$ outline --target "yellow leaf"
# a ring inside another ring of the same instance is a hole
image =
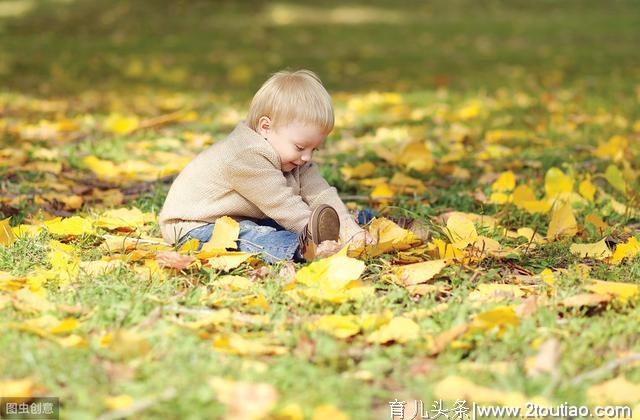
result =
[[[625,181],[622,173],[619,168],[614,165],[609,165],[606,170],[604,176],[611,186],[615,189],[623,193],[626,193],[626,181]]]
[[[104,130],[111,132],[115,134],[126,134],[138,128],[139,124],[139,119],[134,116],[123,116],[119,114],[115,113],[109,115],[107,119],[103,122],[102,126]]]
[[[621,302],[625,302],[630,298],[635,297],[640,292],[640,286],[630,283],[626,283],[609,281],[593,280],[592,284],[583,286],[585,289],[598,294],[612,294],[619,298]]]
[[[199,240],[195,239],[191,239],[186,242],[180,247],[179,252],[186,252],[195,251],[198,249],[199,245]]]
[[[21,312],[34,313],[52,310],[56,307],[45,298],[27,289],[21,289],[14,293],[13,303],[15,308]]]
[[[592,184],[590,175],[587,178],[580,182],[578,189],[580,194],[586,199],[593,203],[596,190],[596,187]]]
[[[301,268],[296,274],[296,281],[307,286],[313,286],[317,285],[335,288],[343,288],[350,282],[358,279],[365,268],[364,262],[348,257],[337,255],[322,259]]]
[[[458,214],[453,214],[447,221],[447,225],[445,232],[454,247],[461,249],[474,242],[478,237],[474,224],[469,219],[462,215]]]
[[[85,348],[88,346],[88,342],[83,338],[74,334],[63,337],[58,337],[56,340],[57,343],[63,347],[68,348]]]
[[[613,254],[612,261],[613,264],[618,264],[622,262],[622,260],[626,258],[631,259],[640,253],[640,244],[638,240],[634,237],[630,237],[626,243],[622,243],[617,245]]]
[[[572,244],[570,248],[570,252],[574,255],[578,256],[582,258],[593,258],[601,260],[610,257],[612,254],[607,245],[604,238],[602,240],[595,243],[579,244]]]
[[[544,213],[548,212],[551,206],[547,201],[541,200],[537,200],[533,191],[528,185],[524,184],[517,187],[512,194],[512,201],[517,208],[523,209],[530,213]]]
[[[50,329],[49,332],[53,334],[61,334],[66,333],[72,331],[78,327],[78,320],[74,318],[66,318]]]
[[[46,228],[53,234],[64,236],[79,236],[85,234],[93,234],[94,230],[91,221],[88,220],[79,216],[75,216],[63,219],[59,221],[46,225]]]
[[[509,202],[511,198],[511,196],[502,192],[493,192],[490,197],[489,199],[489,203],[496,204],[505,204]]]
[[[286,353],[287,349],[282,346],[277,346],[272,344],[266,339],[262,339],[258,338],[254,339],[247,339],[238,334],[228,334],[230,335],[218,336],[213,341],[213,346],[216,350],[227,353],[241,355],[281,355]]]
[[[375,171],[376,167],[372,162],[367,161],[353,167],[347,165],[341,168],[340,170],[342,174],[346,179],[361,178],[365,178],[373,175]]]
[[[399,154],[396,159],[396,163],[409,169],[413,169],[421,173],[426,173],[433,167],[433,161],[431,153],[427,146],[424,142],[413,142],[406,145]]]
[[[483,236],[478,236],[476,240],[474,241],[473,246],[475,249],[482,253],[482,256],[491,255],[496,255],[501,250],[501,246],[499,242],[491,238]]]
[[[566,175],[558,168],[553,167],[548,170],[545,176],[545,190],[547,198],[554,198],[557,194],[567,192],[573,192],[573,187],[574,181],[572,177],[568,175]]]
[[[517,231],[518,236],[522,236],[526,238],[530,242],[541,243],[539,244],[546,242],[546,240],[539,234],[532,229],[531,228],[523,227],[524,228],[519,228]]]
[[[555,282],[555,278],[552,270],[546,268],[540,273],[540,277],[543,282],[550,286],[554,286]]]
[[[105,405],[111,410],[121,410],[126,409],[132,406],[135,400],[130,395],[124,394],[113,396],[105,396]]]
[[[573,237],[577,232],[577,222],[574,216],[572,208],[569,204],[564,204],[552,212],[551,218],[547,234],[547,239],[551,241],[555,240],[560,237],[566,236]]]
[[[276,414],[275,419],[280,420],[304,420],[304,412],[302,408],[299,404],[293,403],[289,403],[279,409]],[[328,419],[333,420],[333,416]]]
[[[133,230],[137,229],[143,226],[145,221],[144,214],[138,209],[134,207],[130,209],[122,208],[105,211],[98,219],[95,223],[95,226],[101,227],[110,230],[124,229]]]
[[[500,337],[503,334],[508,326],[517,326],[519,323],[519,319],[512,306],[498,306],[488,311],[475,315],[470,325],[470,330],[480,330],[484,332],[489,332],[495,329]]]
[[[426,282],[432,278],[442,270],[447,264],[445,260],[441,259],[438,260],[428,261],[420,263],[411,264],[399,267],[395,269],[395,273],[405,286],[413,285]]]
[[[358,257],[362,255],[372,256],[376,256],[386,252],[403,250],[411,248],[412,245],[419,241],[415,234],[408,230],[402,228],[395,223],[385,218],[376,218],[369,224],[368,231],[374,239],[375,244],[359,248],[348,248],[348,255],[354,257]]]
[[[225,216],[220,218],[216,219],[211,238],[202,248],[201,253],[214,249],[236,249],[237,246],[236,242],[238,239],[240,228],[238,222],[227,216]]]
[[[514,300],[512,299],[524,296],[524,293],[518,285],[493,283],[489,284],[483,283],[478,285],[476,290],[471,292],[468,297],[469,301],[478,302],[499,301],[505,299]]]
[[[234,291],[245,290],[250,288],[254,284],[252,281],[245,277],[234,275],[225,275],[217,278],[216,280],[216,284],[227,287]]]
[[[320,405],[315,408],[313,413],[312,420],[348,420],[351,418],[333,405]]]
[[[624,376],[619,376],[615,378],[597,385],[593,385],[587,389],[587,395],[590,403],[595,404],[624,404],[635,403],[640,400],[640,384],[636,384],[628,381]]]
[[[0,245],[10,246],[15,242],[16,238],[11,227],[9,223],[10,218],[8,218],[0,221]]]
[[[357,334],[360,332],[359,317],[355,315],[325,315],[311,324],[312,328],[324,331],[338,338],[346,338]]]
[[[516,180],[515,175],[512,171],[502,172],[498,178],[492,185],[492,191],[497,192],[505,192],[512,191],[515,187]]]
[[[237,267],[244,262],[254,254],[242,252],[224,251],[215,256],[207,259],[208,264],[212,267],[219,270],[225,271],[229,271]]]
[[[370,194],[370,197],[375,198],[386,198],[394,196],[394,192],[393,191],[387,183],[383,182],[382,182],[378,184],[377,184]],[[390,200],[383,200],[384,202],[388,202]]]
[[[415,235],[410,231],[402,228],[392,221],[385,218],[376,218],[371,223],[369,227],[369,232],[377,242],[383,243],[387,242],[391,242],[395,244],[410,244],[416,240]]]
[[[438,258],[446,260],[453,259],[460,259],[464,257],[464,252],[461,250],[455,247],[451,244],[446,243],[440,239],[433,239],[432,243],[437,251]]]
[[[389,182],[392,189],[396,189],[402,192],[406,192],[420,194],[426,191],[426,188],[422,180],[411,177],[400,172],[396,172],[392,178]]]
[[[32,398],[35,388],[35,384],[31,378],[22,378],[24,379],[13,380],[9,379],[0,381],[0,394],[4,397],[15,397],[16,399],[25,398]]]
[[[382,344],[392,341],[400,343],[404,343],[411,340],[417,339],[419,336],[420,327],[415,322],[408,318],[402,317],[395,317],[390,322],[368,336],[366,341],[370,342]]]
[[[481,104],[478,100],[471,100],[456,112],[458,118],[464,121],[472,119],[480,115],[481,109],[482,111]]]
[[[309,297],[320,300],[325,300],[333,302],[341,302],[348,299],[347,290],[352,282],[356,281],[365,269],[365,263],[359,260],[338,254],[316,261],[304,267],[297,272],[295,278],[296,282],[309,287],[302,292]]]
[[[611,159],[615,161],[622,159],[624,155],[625,150],[628,146],[628,138],[618,135],[616,135],[611,137],[608,141],[599,145],[593,152],[594,156],[606,159]]]
[[[86,166],[98,176],[98,178],[103,179],[109,180],[115,178],[119,175],[119,170],[116,164],[110,161],[97,158],[96,156],[90,155],[82,159],[83,164]]]
[[[568,307],[600,306],[605,303],[609,302],[614,298],[609,294],[580,293],[580,294],[565,298],[559,302],[561,306]]]

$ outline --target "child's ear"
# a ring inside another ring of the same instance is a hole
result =
[[[266,136],[269,132],[271,124],[271,121],[269,117],[265,116],[261,116],[258,121],[257,127],[258,131],[262,136]]]

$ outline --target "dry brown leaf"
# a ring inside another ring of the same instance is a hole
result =
[[[196,259],[195,257],[181,254],[177,252],[173,251],[160,251],[156,253],[156,259],[161,266],[168,268],[173,268],[178,270],[182,270],[188,268]]]

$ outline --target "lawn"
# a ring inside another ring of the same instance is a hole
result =
[[[640,416],[640,67],[640,4],[629,1],[436,1],[308,2],[0,0],[0,397],[58,397],[61,418],[181,418],[361,419],[388,418],[403,407],[406,419],[422,409],[434,418],[472,418],[471,405],[536,408],[539,417],[589,417],[569,412],[572,407],[619,407]],[[368,209],[376,217],[366,226],[378,243],[304,264],[266,264],[255,256],[178,250],[162,242],[156,219],[173,178],[191,158],[229,133],[244,116],[253,93],[271,73],[284,68],[310,68],[321,77],[334,99],[337,126],[314,158],[353,212]],[[625,418],[620,410],[609,418]]]

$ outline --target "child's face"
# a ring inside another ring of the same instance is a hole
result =
[[[274,128],[270,120],[266,117],[262,117],[258,125],[258,131],[271,145],[279,155],[282,164],[281,168],[283,172],[288,172],[311,161],[312,155],[315,150],[320,147],[326,137],[326,133],[319,127],[299,122],[294,122],[280,127]]]

